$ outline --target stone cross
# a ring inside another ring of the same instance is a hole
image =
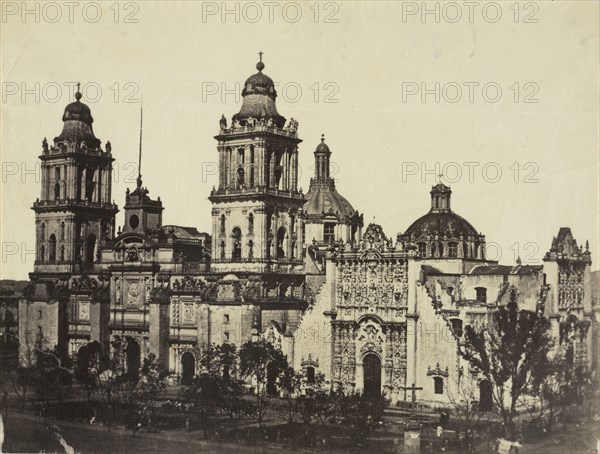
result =
[[[414,416],[416,411],[416,391],[423,390],[423,388],[421,387],[416,387],[414,383],[409,387],[403,387],[404,391],[411,390],[412,392],[412,399],[411,397],[412,404],[411,413],[412,411],[412,416]]]

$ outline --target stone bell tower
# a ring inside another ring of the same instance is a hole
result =
[[[49,145],[45,137],[42,143],[41,168],[41,196],[33,204],[36,227],[36,258],[33,271],[30,275],[31,283],[24,291],[24,297],[19,306],[19,328],[21,360],[34,344],[41,348],[67,347],[69,332],[69,323],[78,319],[91,320],[88,326],[95,327],[100,305],[90,305],[91,286],[77,312],[77,298],[73,299],[73,287],[83,287],[91,281],[89,275],[99,274],[102,270],[100,249],[103,242],[114,238],[114,222],[118,207],[111,202],[111,190],[112,158],[110,141],[102,149],[100,140],[95,137],[92,126],[93,120],[89,107],[80,101],[82,96],[78,89],[75,95],[76,101],[67,105],[62,118],[64,124],[61,134],[53,140],[53,145]],[[84,285],[76,285],[76,280]]]
[[[36,251],[35,272],[59,272],[80,273],[97,261],[100,242],[114,237],[114,218],[119,209],[111,201],[112,154],[110,142],[106,143],[104,151],[101,147],[101,141],[95,137],[92,126],[93,120],[89,107],[80,101],[82,96],[78,89],[75,95],[76,101],[66,106],[62,119],[64,124],[62,133],[54,139],[54,144],[50,147],[45,137],[42,144],[41,167],[41,196],[33,205],[36,221]]]
[[[247,79],[242,92],[243,103],[239,112],[232,117],[232,123],[229,127],[223,115],[220,121],[220,132],[215,138],[218,142],[219,164],[219,186],[211,191],[213,226],[212,263],[215,271],[239,270],[258,271],[299,263],[302,259],[303,205],[305,201],[303,194],[298,190],[298,145],[301,141],[297,135],[298,122],[292,118],[288,121],[277,112],[276,101],[277,93],[272,79],[263,73],[264,65],[261,52],[261,60],[256,66],[258,72]]]

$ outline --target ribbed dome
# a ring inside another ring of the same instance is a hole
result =
[[[336,191],[335,187],[327,186],[312,186],[306,196],[306,202],[304,206],[305,213],[309,216],[321,216],[328,213],[337,214],[340,218],[353,216],[356,212],[350,203]]]
[[[479,233],[470,223],[460,216],[451,211],[432,212],[432,211],[416,220],[403,234],[404,237],[409,237],[413,234],[416,239],[428,235],[447,235],[451,237],[457,238],[461,236],[466,239],[469,236],[479,237]]]

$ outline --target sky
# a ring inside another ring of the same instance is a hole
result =
[[[25,279],[33,267],[35,243],[33,202],[40,196],[39,160],[42,138],[52,139],[61,133],[63,108],[73,100],[74,84],[81,81],[84,102],[91,108],[96,136],[104,143],[110,139],[114,159],[113,199],[122,209],[126,187],[135,187],[141,100],[144,110],[142,175],[152,197],[160,196],[165,208],[162,223],[197,227],[201,231],[211,231],[210,191],[217,183],[216,135],[222,113],[229,119],[240,109],[243,81],[256,71],[259,50],[263,52],[264,72],[277,83],[279,114],[299,121],[301,186],[306,193],[313,170],[313,153],[323,133],[330,148],[338,191],[370,222],[381,224],[387,236],[395,236],[430,209],[430,189],[440,178],[453,189],[452,208],[486,236],[489,258],[513,265],[519,255],[525,264],[540,263],[560,227],[569,226],[580,244],[589,239],[594,269],[599,269],[599,3],[595,1],[484,2],[294,2],[169,2],[2,2],[1,44],[2,116],[0,120],[0,148],[2,167],[0,236],[2,244],[1,279]],[[117,216],[117,225],[123,225],[122,211]]]

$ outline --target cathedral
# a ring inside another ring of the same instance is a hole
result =
[[[33,203],[36,231],[36,261],[19,307],[19,330],[22,348],[28,343],[41,343],[46,349],[59,345],[78,355],[94,342],[106,350],[116,336],[127,340],[128,365],[135,367],[143,357],[153,352],[178,383],[188,383],[196,372],[200,353],[207,344],[242,343],[262,336],[281,348],[295,369],[324,374],[328,386],[382,394],[394,401],[410,400],[417,389],[417,400],[439,404],[447,400],[446,391],[465,375],[480,387],[480,404],[490,401],[491,386],[457,354],[465,325],[480,323],[490,310],[514,300],[520,308],[544,313],[552,322],[555,338],[562,342],[567,332],[574,333],[575,362],[583,370],[596,371],[598,356],[598,310],[590,289],[590,247],[578,245],[569,227],[560,228],[540,266],[501,265],[486,258],[486,237],[451,208],[452,189],[441,182],[431,189],[429,211],[423,195],[423,215],[394,238],[373,223],[365,227],[362,214],[340,193],[330,173],[331,150],[322,136],[314,151],[314,176],[305,195],[298,186],[301,151],[297,120],[284,118],[277,110],[275,82],[264,73],[263,57],[243,86],[241,106],[229,121],[223,114],[215,138],[219,164],[218,183],[210,193],[212,228],[210,233],[199,232],[197,228],[164,224],[161,198],[152,196],[138,173],[137,186],[125,194],[123,226],[114,223],[118,208],[111,200],[113,151],[110,142],[103,143],[94,135],[92,114],[79,91],[63,111],[63,130],[50,144],[44,138],[41,153],[41,196]]]

